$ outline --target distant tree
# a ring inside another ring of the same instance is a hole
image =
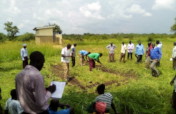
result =
[[[9,40],[13,40],[18,32],[19,32],[19,30],[17,26],[13,26],[13,22],[9,22],[9,21],[5,23],[4,22],[5,28],[3,28],[7,31],[7,35],[9,38]]]
[[[54,31],[52,32],[62,34],[62,30],[61,30],[60,26],[54,23],[54,24],[49,23],[48,26],[55,26]]]
[[[171,31],[175,33],[173,34],[176,34],[176,19],[175,17],[175,22],[171,27]]]

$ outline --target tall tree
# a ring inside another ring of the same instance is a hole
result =
[[[13,26],[13,22],[9,22],[9,21],[5,23],[4,22],[5,28],[3,28],[7,31],[7,35],[9,38],[9,40],[13,40],[18,32],[19,32],[19,30],[17,26]]]
[[[175,17],[175,22],[171,27],[171,31],[175,33],[173,34],[176,34],[176,19]]]

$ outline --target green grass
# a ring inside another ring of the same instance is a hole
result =
[[[133,55],[133,61],[128,61],[125,63],[119,63],[120,53],[120,45],[123,40],[126,44],[130,39],[126,38],[119,40],[115,39],[99,40],[87,40],[75,42],[67,40],[64,41],[64,46],[68,43],[77,43],[78,45],[76,49],[77,51],[76,62],[76,66],[70,69],[71,71],[71,75],[76,77],[82,85],[86,86],[92,83],[103,83],[109,81],[115,80],[121,84],[120,86],[113,84],[106,87],[106,91],[112,93],[114,98],[115,104],[118,111],[124,114],[128,112],[136,114],[173,114],[173,110],[170,103],[172,94],[173,88],[169,83],[172,78],[175,74],[175,71],[172,70],[172,62],[168,60],[171,56],[172,49],[173,47],[173,43],[176,39],[167,38],[163,39],[159,39],[163,44],[163,50],[162,48],[163,55],[161,61],[161,65],[158,69],[163,73],[158,77],[152,77],[150,73],[151,71],[145,68],[145,62],[144,64],[145,57],[143,57],[143,63],[139,64],[135,64],[136,59]],[[14,80],[16,75],[22,70],[22,64],[20,56],[20,49],[23,43],[24,42],[5,42],[0,45],[0,86],[2,90],[2,96],[3,98],[0,103],[3,107],[8,98],[10,97],[9,93],[11,89],[15,88],[15,84]],[[84,91],[77,86],[70,84],[68,84],[65,89],[61,102],[68,104],[75,108],[76,114],[82,114],[86,113],[85,109],[94,99],[97,95],[95,92],[96,87],[93,87]],[[52,72],[51,66],[61,64],[60,59],[60,48],[53,48],[53,46],[49,44],[45,45],[37,45],[32,41],[28,43],[27,41],[29,54],[33,51],[37,50],[42,52],[45,56],[46,61],[44,66],[46,67],[41,71],[44,77],[45,81],[45,86],[48,86],[52,80],[62,81],[57,75]],[[119,74],[117,75],[94,69],[91,73],[88,66],[81,67],[79,63],[78,51],[83,49],[93,52],[101,52],[104,54],[100,59],[104,66],[110,69],[114,70],[119,71],[124,74],[132,71],[136,75],[135,79],[128,79],[128,77],[122,76]],[[110,42],[114,42],[116,44],[117,48],[115,52],[116,63],[108,63],[108,53],[106,47]],[[145,47],[147,46],[147,39],[134,38],[132,41],[136,44],[139,39],[140,39]],[[122,82],[126,79],[126,83]]]

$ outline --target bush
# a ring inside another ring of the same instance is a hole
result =
[[[5,34],[1,33],[0,34],[0,42],[2,42],[7,39],[7,36]]]
[[[35,39],[35,35],[32,33],[25,33],[25,34],[18,36],[17,39],[19,41],[27,41],[34,40]]]

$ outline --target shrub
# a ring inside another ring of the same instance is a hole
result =
[[[5,34],[1,33],[0,34],[0,42],[2,42],[7,39],[7,36]]]
[[[25,34],[18,36],[17,39],[19,41],[27,41],[34,40],[35,39],[35,35],[32,33],[25,33]]]

